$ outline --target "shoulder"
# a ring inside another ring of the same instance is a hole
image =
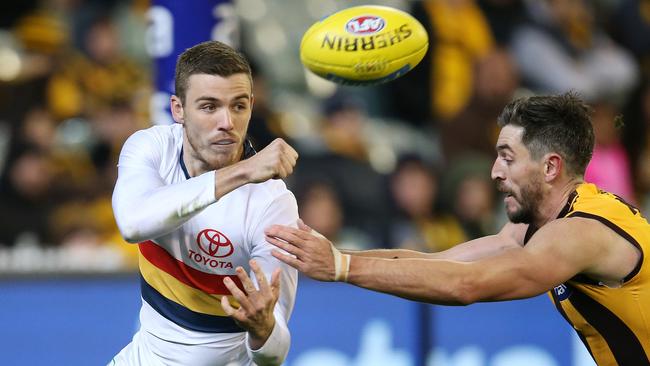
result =
[[[607,226],[596,220],[580,217],[569,217],[556,219],[544,225],[532,235],[526,247],[532,249],[555,248],[551,250],[564,253],[573,252],[578,255],[586,258],[596,256],[609,251],[613,243],[620,241],[615,232],[609,229]]]
[[[564,258],[572,259],[574,263],[581,264],[579,272],[599,281],[612,281],[619,283],[626,280],[632,272],[639,264],[642,258],[641,249],[638,245],[630,245],[636,240],[602,221],[584,217],[569,217],[555,220],[541,228],[534,237],[537,248],[553,252]]]
[[[163,161],[167,160],[169,156],[176,156],[179,148],[182,147],[182,125],[176,125],[155,126],[137,131],[130,136],[123,145],[120,155],[119,165],[123,166],[128,165],[140,165],[145,162],[153,164],[158,164]]]
[[[582,217],[595,219],[604,223],[609,222],[613,224],[618,223],[618,225],[633,221],[639,221],[641,218],[638,208],[630,204],[620,197],[609,192],[603,191],[593,184],[583,184],[576,189],[577,195],[565,217]]]
[[[298,218],[298,209],[297,202],[292,192],[288,190],[284,182],[280,180],[267,180],[269,181],[255,184],[249,184],[245,186],[248,191],[248,199],[247,216],[251,219],[250,222],[255,223],[251,227],[251,233],[260,233],[265,228],[273,224],[277,224],[295,226]]]
[[[149,144],[153,143],[157,144],[164,143],[173,143],[180,140],[182,141],[182,126],[178,124],[171,125],[159,125],[136,131],[127,140],[125,144]]]
[[[250,184],[251,194],[264,201],[273,201],[281,197],[289,195],[293,197],[293,193],[288,189],[284,181],[277,179],[271,179],[264,182],[255,184]]]
[[[249,184],[250,188],[250,197],[255,206],[262,212],[271,212],[279,210],[284,210],[297,211],[297,205],[296,198],[283,181],[278,179],[272,179],[261,183],[255,184]]]

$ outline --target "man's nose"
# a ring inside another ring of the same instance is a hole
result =
[[[498,157],[497,157],[494,162],[491,171],[491,176],[492,180],[504,179],[503,168],[502,170],[500,166]]]
[[[218,114],[217,126],[219,130],[224,130],[228,131],[233,129],[234,127],[232,116],[228,108],[223,108],[221,112],[221,113]]]

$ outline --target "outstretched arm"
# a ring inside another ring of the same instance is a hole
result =
[[[573,218],[557,220],[542,227],[531,239],[525,247],[513,247],[495,255],[471,262],[435,259],[387,259],[351,256],[347,281],[357,286],[414,300],[439,304],[467,304],[479,301],[493,301],[531,297],[542,293],[582,272],[602,275],[602,268],[598,267],[607,256],[617,252],[611,249],[611,231],[601,224],[594,221]],[[274,255],[309,276],[318,280],[331,281],[337,277],[330,242],[324,238],[296,229],[274,226],[267,229],[267,241],[294,255],[289,256],[276,251]],[[624,278],[625,267],[618,275]]]
[[[404,249],[377,249],[361,251],[342,250],[341,253],[356,256],[389,259],[413,259],[417,258],[424,259],[444,259],[468,262],[491,256],[513,247],[521,246],[527,227],[525,224],[517,224],[507,223],[498,234],[483,237],[459,244],[449,249],[440,252],[428,253]],[[299,222],[299,228],[308,231],[312,231],[309,227]]]

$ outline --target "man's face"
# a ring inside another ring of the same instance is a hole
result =
[[[497,143],[497,157],[492,169],[492,178],[496,181],[498,190],[506,194],[504,201],[507,215],[512,223],[531,223],[537,214],[544,196],[542,187],[544,182],[543,169],[543,164],[532,159],[530,153],[521,140],[523,133],[523,127],[507,125],[501,131]]]
[[[197,163],[201,171],[207,171],[221,168],[232,164],[240,160],[243,149],[243,145],[251,115],[253,100],[251,88],[251,82],[247,74],[239,73],[227,77],[205,74],[194,74],[189,77],[184,106],[176,95],[172,97],[172,112],[176,121],[183,124],[185,133],[184,151],[191,164]]]

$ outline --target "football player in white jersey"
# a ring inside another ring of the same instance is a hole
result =
[[[138,243],[142,301],[140,316],[141,327],[132,340],[109,364],[114,365],[280,365],[284,360],[289,350],[290,336],[287,323],[293,308],[297,284],[297,272],[271,255],[271,245],[266,242],[263,229],[272,224],[295,225],[298,218],[296,199],[280,179],[292,173],[298,153],[281,139],[277,139],[256,154],[246,136],[254,100],[250,66],[243,56],[225,44],[211,40],[195,46],[182,53],[176,65],[175,95],[171,97],[171,111],[176,124],[168,126],[156,126],[134,133],[125,143],[119,158],[118,177],[113,196],[113,208],[120,231],[128,242]]]

